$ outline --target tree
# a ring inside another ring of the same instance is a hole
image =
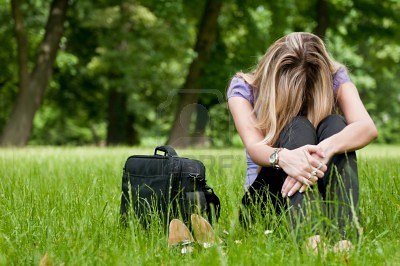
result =
[[[326,0],[317,0],[316,11],[317,9],[317,15],[316,20],[317,24],[315,30],[314,28],[314,33],[320,37],[320,38],[324,39],[327,30],[329,26],[329,15],[328,4]]]
[[[191,140],[190,124],[194,108],[190,108],[190,105],[198,102],[200,90],[200,84],[201,74],[206,63],[208,62],[212,48],[215,43],[217,31],[218,19],[222,5],[221,1],[206,0],[203,12],[198,28],[197,34],[197,38],[194,51],[198,55],[191,63],[185,82],[180,91],[179,104],[175,116],[168,141],[168,143],[177,147],[184,147],[189,145]]]
[[[107,137],[106,141],[107,145],[129,144],[130,145],[139,143],[138,134],[134,127],[135,115],[129,112],[128,109],[127,103],[128,94],[126,90],[122,90],[116,87],[111,87],[109,91],[108,101],[107,132]],[[122,58],[128,51],[128,41],[125,36],[127,36],[132,33],[133,23],[129,18],[132,11],[131,5],[127,2],[122,1],[119,6],[119,11],[120,23],[118,23],[120,30],[120,39],[118,43],[114,44],[114,49],[118,51]],[[115,73],[119,76],[123,76],[123,73]]]
[[[19,89],[17,99],[10,117],[7,122],[2,134],[0,141],[0,145],[7,146],[23,146],[27,144],[32,128],[33,120],[36,112],[41,104],[45,90],[52,75],[53,64],[59,47],[60,40],[63,34],[65,17],[68,5],[68,0],[53,0],[50,7],[49,14],[45,30],[45,34],[36,54],[36,59],[32,71],[29,71],[28,45],[28,40],[24,25],[24,20],[19,1],[13,0],[11,2],[12,15],[14,20],[14,24],[17,46]]]
[[[99,87],[107,97],[108,106],[107,111],[107,144],[111,145],[120,144],[137,144],[140,139],[140,132],[145,130],[145,134],[152,133],[158,137],[165,132],[154,132],[154,128],[166,122],[156,113],[157,107],[167,96],[168,92],[181,84],[183,80],[180,76],[186,71],[188,58],[192,57],[190,52],[192,37],[188,33],[191,27],[182,16],[183,5],[182,1],[171,0],[162,2],[156,1],[137,1],[127,0],[118,5],[112,5],[92,10],[90,14],[96,14],[87,20],[94,31],[98,32],[99,39],[97,49],[98,53],[93,56],[89,68],[93,75],[93,79],[103,80]],[[111,23],[103,20],[106,15]],[[170,115],[165,119],[170,119]]]
[[[219,19],[216,42],[212,51],[211,58],[204,69],[201,79],[201,88],[213,89],[213,93],[204,93],[200,94],[195,127],[192,145],[199,146],[210,145],[224,147],[232,145],[238,135],[234,128],[226,102],[226,91],[231,78],[237,72],[242,70],[247,71],[255,66],[256,62],[256,58],[264,54],[269,42],[274,38],[270,36],[268,28],[272,19],[271,12],[264,6],[265,2],[261,1],[244,2],[242,1],[225,1]],[[278,27],[274,27],[276,33],[279,33]]]
[[[29,143],[51,145],[79,145],[111,143],[128,144],[138,140],[145,145],[165,143],[171,135],[173,123],[179,138],[187,145],[210,145],[224,147],[241,142],[235,130],[224,98],[231,77],[238,71],[250,71],[271,43],[285,34],[294,31],[306,31],[315,33],[323,38],[333,58],[347,66],[352,80],[357,86],[363,101],[378,127],[381,142],[400,142],[400,124],[396,118],[400,115],[398,80],[400,76],[400,27],[400,2],[390,0],[383,0],[378,3],[368,0],[329,1],[325,0],[300,1],[226,0],[212,1],[160,0],[89,0],[85,1],[69,1],[67,16],[61,44],[53,65],[50,60],[40,66],[49,66],[51,77],[47,81],[48,85],[42,94],[34,92],[24,98],[34,102],[39,99],[40,106],[35,113]],[[6,122],[16,121],[15,115],[10,121],[16,99],[22,95],[22,88],[33,87],[45,80],[33,75],[46,34],[44,28],[49,19],[50,1],[32,0],[28,1],[0,0],[0,7],[10,6],[12,2],[16,8],[0,9],[0,60],[2,67],[0,74],[0,134],[5,130]],[[25,41],[16,41],[16,23],[8,23],[16,20],[19,9],[23,35],[19,34],[21,40],[25,39],[28,52],[22,53]],[[216,20],[214,11],[204,11],[207,4],[222,5]],[[216,26],[200,32],[204,12],[209,25],[212,21]],[[14,138],[22,132],[29,134],[29,130],[19,128],[8,134]],[[24,110],[35,110],[30,104],[22,103]],[[182,97],[193,92],[194,99],[187,100]],[[200,37],[206,45],[200,46]],[[20,76],[29,78],[28,82]]]

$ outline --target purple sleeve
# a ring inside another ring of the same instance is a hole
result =
[[[343,67],[342,67],[334,74],[333,79],[333,89],[334,93],[336,93],[338,89],[343,83],[350,82],[350,79],[347,73],[347,70]]]
[[[231,81],[227,93],[227,97],[228,99],[232,97],[241,97],[247,99],[252,105],[254,102],[254,97],[253,92],[250,86],[243,79],[238,77],[234,77]]]

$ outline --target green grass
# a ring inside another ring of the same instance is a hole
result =
[[[214,229],[225,241],[225,245],[212,247],[208,249],[196,248],[194,253],[181,255],[178,250],[168,247],[166,235],[158,227],[148,232],[133,224],[127,229],[118,228],[118,220],[122,166],[130,154],[151,154],[153,149],[143,148],[44,148],[0,149],[0,265],[37,265],[46,252],[53,265],[189,265],[248,265],[252,264],[269,265],[321,265],[349,264],[354,265],[400,265],[400,192],[399,173],[400,147],[372,146],[359,152],[360,204],[362,237],[349,255],[329,253],[324,257],[308,254],[302,245],[291,238],[286,226],[276,216],[250,230],[243,230],[238,223],[237,211],[242,196],[245,171],[245,159],[242,149],[222,150],[177,150],[180,155],[201,159],[206,165],[208,182],[221,199],[222,209],[220,220]],[[264,235],[266,229],[274,230],[272,234]]]

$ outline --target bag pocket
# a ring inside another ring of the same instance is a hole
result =
[[[132,203],[134,212],[137,217],[144,225],[148,225],[153,219],[151,218],[156,215],[162,219],[165,222],[167,218],[169,204],[170,194],[170,186],[171,180],[167,176],[162,175],[158,176],[147,177],[137,176],[131,176],[130,179],[131,183]]]

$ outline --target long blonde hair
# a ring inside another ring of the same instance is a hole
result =
[[[334,98],[332,86],[332,76],[340,66],[330,58],[323,42],[319,37],[310,33],[296,32],[287,35],[276,41],[267,51],[253,72],[249,73],[239,72],[237,76],[242,77],[252,88],[255,96],[254,109],[257,118],[256,127],[262,130],[265,135],[262,143],[273,145],[277,140],[282,129],[296,116],[303,115],[307,117],[315,127],[324,118],[333,112]]]

